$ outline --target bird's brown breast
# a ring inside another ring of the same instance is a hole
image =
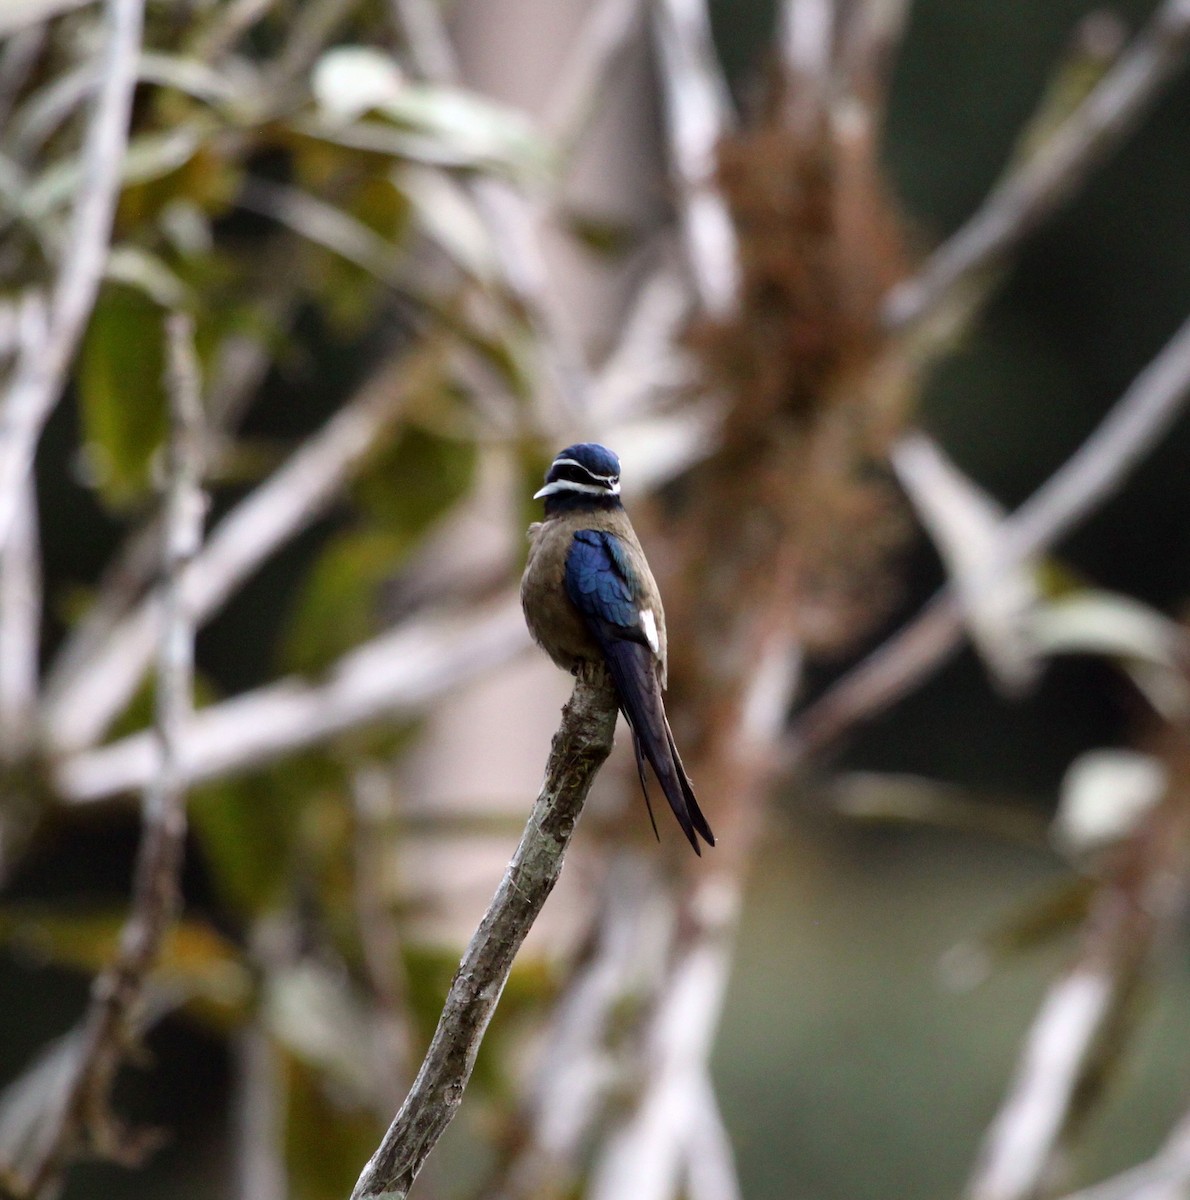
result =
[[[602,661],[602,654],[579,612],[570,600],[565,584],[566,564],[575,533],[584,529],[597,529],[616,535],[644,588],[641,606],[653,612],[659,641],[657,655],[659,676],[664,686],[667,647],[664,614],[656,584],[632,527],[623,509],[558,515],[529,527],[530,550],[521,585],[521,599],[530,633],[560,667],[572,671],[582,663]]]
[[[535,641],[543,647],[557,665],[572,672],[583,663],[601,661],[600,651],[579,613],[570,600],[565,587],[566,561],[574,531],[556,519],[531,525],[529,529],[530,551],[521,583],[521,600],[528,628]]]

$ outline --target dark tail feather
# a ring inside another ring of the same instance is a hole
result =
[[[647,787],[645,768],[645,761],[643,755],[641,742],[633,728],[632,732],[633,747],[639,779],[655,839],[659,842],[660,838]],[[630,718],[625,714],[631,728],[632,723]]]
[[[665,718],[666,732],[669,747],[676,770],[677,775],[693,825],[709,846],[715,846],[716,842],[714,835],[698,804],[691,784],[677,749],[667,718]]]
[[[708,844],[714,845],[713,835],[696,802],[692,788],[681,765],[665,714],[651,649],[641,643],[610,637],[603,640],[602,649],[616,687],[621,706],[632,728],[639,770],[644,778],[640,760],[642,753],[651,765],[673,813],[695,852],[701,855],[697,834],[701,834]]]

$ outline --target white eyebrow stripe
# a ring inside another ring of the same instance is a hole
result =
[[[638,612],[639,623],[655,656],[660,653],[660,648],[656,617],[652,610],[643,609]]]
[[[575,460],[568,458],[558,458],[554,460],[553,466],[572,466],[577,468],[592,478],[605,481],[610,485],[618,480],[619,476],[617,474],[607,475],[601,475],[595,472],[585,465]]]
[[[618,482],[614,482],[607,486],[581,483],[569,480],[557,480],[547,484],[534,494],[534,500],[566,490],[603,496],[620,494],[620,487]]]

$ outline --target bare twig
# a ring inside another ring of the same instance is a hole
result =
[[[36,24],[6,38],[0,50],[0,128],[6,127],[13,104],[33,68],[45,44],[47,31],[46,24]]]
[[[1183,1116],[1160,1149],[1152,1158],[1115,1176],[1065,1196],[1062,1200],[1184,1200],[1190,1179],[1190,1117]]]
[[[1190,44],[1190,4],[1185,0],[1165,0],[1151,21],[1081,105],[1041,148],[993,190],[977,213],[932,255],[918,275],[897,285],[885,301],[885,326],[898,332],[935,314],[965,281],[995,265],[1080,187],[1089,174],[1121,144],[1167,81],[1181,67]]]
[[[109,1089],[127,1049],[138,1037],[147,982],[179,903],[179,877],[186,826],[182,759],[184,735],[192,704],[194,623],[181,586],[183,572],[199,546],[205,505],[201,487],[202,453],[202,416],[190,320],[176,315],[169,320],[169,385],[173,424],[164,535],[162,609],[158,647],[156,734],[159,741],[159,768],[145,788],[143,807],[143,838],[138,852],[131,912],[122,932],[114,963],[96,979],[92,999],[83,1024],[79,1064],[43,1160],[30,1175],[26,1194],[40,1197],[54,1184],[69,1157],[82,1147],[119,1159],[137,1158],[145,1147],[119,1128],[108,1110]]]
[[[45,421],[57,400],[91,310],[103,272],[128,135],[129,120],[141,35],[144,0],[109,0],[106,7],[108,30],[102,75],[84,145],[81,185],[77,188],[72,224],[52,291],[48,321],[42,338],[25,342],[0,405],[0,547],[7,543]]]
[[[725,202],[715,184],[717,145],[731,123],[730,99],[716,59],[704,0],[653,0],[654,23],[666,108],[672,169],[680,187],[680,213],[684,242],[695,286],[703,308],[711,315],[722,316],[734,308],[738,292],[738,256],[734,227]]]
[[[559,876],[565,854],[594,776],[610,752],[617,714],[614,692],[605,676],[579,677],[552,744],[544,782],[519,844],[492,901],[456,972],[435,1035],[409,1094],[352,1192],[353,1200],[400,1200],[407,1195],[424,1161],[458,1109],[483,1036],[509,974],[514,957]]]
[[[641,284],[624,319],[615,348],[604,363],[592,389],[591,412],[597,428],[603,429],[616,422],[639,416],[682,388],[689,389],[695,380],[692,363],[679,349],[678,338],[692,308],[692,300],[674,255],[666,254],[664,262]]]
[[[349,652],[333,667],[320,685],[291,677],[198,711],[191,722],[186,740],[184,772],[190,784],[258,767],[276,758],[378,720],[415,716],[451,689],[504,662],[530,645],[516,601],[511,597],[485,610],[412,621]],[[137,733],[104,746],[64,758],[53,775],[58,794],[68,802],[85,803],[139,788],[158,768],[158,751],[149,732]]]
[[[1099,425],[1066,463],[1003,524],[999,547],[969,582],[972,589],[984,589],[1008,570],[1056,544],[1111,495],[1172,424],[1190,397],[1190,324],[1188,320],[1140,374]],[[957,650],[962,634],[963,609],[952,587],[947,586],[934,596],[919,615],[834,685],[802,713],[791,732],[790,751],[795,761],[819,748],[852,725],[879,712],[941,665]]]
[[[312,0],[296,9],[288,25],[286,42],[280,54],[270,67],[264,90],[278,92],[301,76],[327,45],[331,35],[357,5],[359,0]]]
[[[96,595],[79,621],[72,627],[54,659],[52,675],[57,688],[84,671],[134,604],[141,600],[157,574],[160,514],[154,514],[127,535],[110,560],[96,589]],[[208,476],[218,473],[225,453],[225,441],[237,426],[252,395],[272,361],[272,353],[261,334],[245,332],[229,332],[219,347],[204,387]],[[279,328],[287,325],[294,305],[286,279],[287,257],[292,247],[270,247],[260,267],[265,291],[258,299],[261,324]]]
[[[706,1065],[717,1024],[730,967],[730,956],[739,904],[739,891],[734,881],[722,876],[709,878],[699,885],[691,905],[698,927],[673,968],[649,1028],[644,1055],[648,1067],[644,1092],[635,1110],[608,1139],[595,1166],[589,1192],[593,1200],[615,1200],[630,1195],[636,1200],[671,1200],[689,1164],[690,1139],[702,1135],[693,1110],[705,1101]]]
[[[562,411],[554,414],[541,407],[541,425],[552,434],[577,419],[586,409],[589,383],[584,352],[566,324],[541,248],[542,204],[498,179],[480,176],[464,183],[481,218],[491,234],[505,287],[522,310],[538,344],[542,362]],[[436,5],[425,0],[391,0],[397,25],[406,40],[414,67],[423,78],[438,84],[461,84],[458,62]]]
[[[846,77],[850,94],[860,99],[873,117],[878,118],[883,115],[893,57],[902,36],[909,12],[909,0],[861,0],[846,24],[838,53],[841,72]]]
[[[199,33],[190,47],[190,51],[194,58],[202,62],[212,62],[231,49],[242,35],[264,15],[277,0],[230,0],[232,1],[218,10],[216,19]]]
[[[821,114],[829,99],[829,82],[834,54],[836,14],[836,0],[783,0],[778,17],[777,44],[790,84],[786,91],[786,113],[791,127],[802,133]]]
[[[689,1200],[742,1200],[742,1194],[736,1170],[734,1154],[729,1134],[724,1124],[713,1085],[708,1073],[705,1069],[696,1083],[692,1099],[692,1123],[686,1143],[686,1189]]]
[[[353,886],[356,922],[364,966],[378,1005],[380,1051],[386,1068],[381,1072],[387,1089],[392,1089],[395,1104],[409,1085],[413,1039],[410,1024],[409,992],[401,957],[401,940],[396,917],[385,887],[387,854],[391,842],[394,811],[392,768],[369,762],[358,767],[351,776],[354,823]]]
[[[1033,1026],[1008,1095],[986,1136],[981,1157],[967,1193],[969,1200],[1031,1200],[1049,1178],[1057,1152],[1107,1053],[1155,943],[1180,911],[1186,892],[1185,872],[1190,810],[1181,784],[1175,783],[1150,819],[1126,849],[1111,878],[1100,887],[1085,926],[1083,950],[1073,968],[1052,987]]]
[[[410,390],[421,376],[418,364],[402,358],[391,362],[366,384],[360,394],[314,435],[277,471],[222,519],[195,560],[187,566],[182,582],[187,605],[201,625],[274,551],[309,525],[333,500],[347,480],[364,464],[399,418]],[[80,749],[95,742],[130,699],[150,660],[157,627],[157,612],[151,598],[128,613],[86,663],[74,663],[69,675],[53,669],[46,685],[42,737],[55,752]]]
[[[0,11],[0,37],[6,37],[15,32],[34,24],[40,24],[53,17],[92,2],[92,0],[9,0]]]
[[[551,97],[544,106],[546,128],[563,160],[568,162],[606,92],[609,81],[639,26],[641,15],[641,0],[596,0],[574,40],[574,48],[558,73],[558,81]]]
[[[0,763],[16,763],[30,750],[37,702],[39,645],[41,618],[41,576],[36,501],[33,482],[31,477],[24,482],[10,537],[0,554]]]
[[[457,57],[438,10],[436,0],[390,0],[395,23],[403,39],[410,59],[416,71],[422,78],[443,84],[457,83],[459,74]]]
[[[236,1193],[238,1200],[285,1200],[289,1193],[284,1156],[284,1086],[279,1052],[261,1021],[253,1021],[237,1035],[234,1046],[237,1090],[235,1099]]]

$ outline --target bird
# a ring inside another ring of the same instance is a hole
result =
[[[620,459],[604,445],[589,442],[568,446],[556,455],[535,498],[544,500],[544,520],[529,526],[530,549],[519,592],[530,635],[559,667],[576,675],[591,665],[602,664],[612,680],[619,708],[630,726],[638,772],[654,834],[659,837],[645,779],[645,761],[650,765],[672,811],[695,852],[701,856],[699,838],[712,847],[716,842],[686,773],[667,718],[662,695],[667,680],[667,637],[663,607],[657,584],[620,498]]]

